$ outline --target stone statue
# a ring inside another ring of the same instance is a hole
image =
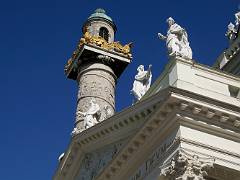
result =
[[[236,39],[237,35],[237,31],[234,24],[230,22],[228,26],[228,29],[225,35],[226,37],[227,35],[228,40],[229,38],[230,43],[234,40]]]
[[[235,24],[237,27],[238,29],[240,22],[240,12],[236,12],[238,13],[235,13]]]
[[[142,99],[141,98],[147,91],[150,88],[152,76],[151,70],[151,66],[153,65],[149,65],[149,67],[147,71],[144,71],[144,67],[143,65],[139,65],[137,69],[138,73],[135,77],[135,78],[131,92],[135,97],[138,100]]]
[[[234,25],[231,21],[228,25],[227,28],[227,33],[226,31],[225,35],[229,40],[230,43],[234,43],[233,42],[238,36],[239,29],[240,23],[240,12],[236,12],[238,13],[235,13],[235,23]]]
[[[238,13],[235,13],[235,25],[231,22],[229,23],[227,27],[227,31],[225,35],[229,40],[230,44],[231,43],[237,38],[239,29],[240,21],[240,12],[236,12]]]
[[[78,115],[82,115],[84,118],[84,128],[86,129],[91,127],[99,122],[99,120],[98,122],[101,113],[99,105],[96,103],[95,99],[91,99],[90,102],[90,108],[85,112],[78,111],[77,114]]]
[[[169,26],[169,28],[167,32],[167,35],[165,36],[160,33],[158,33],[159,38],[162,40],[166,40],[166,45],[168,49],[169,57],[174,57],[179,56],[188,59],[192,59],[192,51],[189,44],[188,37],[186,30],[176,23],[175,22],[173,18],[169,17],[167,20],[167,22]]]

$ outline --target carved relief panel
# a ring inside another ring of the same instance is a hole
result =
[[[92,96],[97,97],[103,99],[113,106],[114,108],[115,104],[115,82],[110,78],[105,75],[105,77],[97,74],[87,74],[83,76],[82,76],[80,80],[80,86],[78,94],[78,100],[85,97]]]
[[[127,140],[125,140],[106,146],[105,147],[94,152],[87,153],[84,157],[81,164],[80,169],[77,176],[76,176],[75,180],[90,180],[94,179],[97,175],[101,173],[101,172],[104,168],[115,156],[119,151],[122,146],[126,141]]]

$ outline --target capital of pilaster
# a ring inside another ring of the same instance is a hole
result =
[[[209,174],[207,173],[209,169],[213,168],[214,159],[212,158],[202,158],[195,154],[193,154],[185,153],[187,152],[180,150],[170,162],[170,164],[166,166],[161,170],[160,179],[177,180],[205,180],[205,177]]]

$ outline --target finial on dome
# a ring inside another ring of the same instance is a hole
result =
[[[101,8],[97,8],[95,11],[95,13],[101,13],[106,14],[106,11],[105,10]]]

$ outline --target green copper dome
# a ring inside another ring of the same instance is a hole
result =
[[[90,15],[92,16],[89,16],[88,20],[97,18],[101,18],[111,21],[109,22],[113,22],[113,20],[111,19],[112,18],[107,15],[106,14],[105,10],[100,8],[98,8],[98,10],[97,8],[93,14]]]

